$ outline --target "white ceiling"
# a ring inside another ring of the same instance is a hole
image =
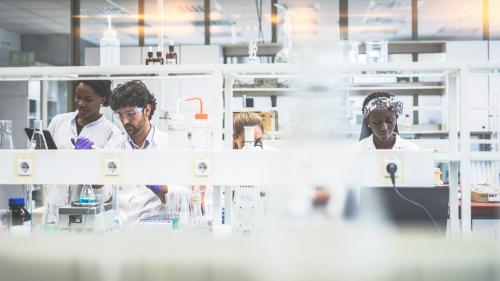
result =
[[[438,38],[481,39],[482,33],[482,0],[419,0],[419,35],[427,39]],[[362,40],[371,39],[409,39],[411,35],[411,0],[350,0],[349,4],[350,28],[350,38]],[[22,34],[59,33],[70,33],[70,0],[0,0],[0,27]],[[258,22],[254,0],[212,0],[212,12],[219,24],[212,26],[212,43],[232,43],[231,31],[236,34],[235,42],[242,42],[258,38]],[[188,12],[186,8],[202,7],[204,0],[164,0],[165,33],[168,38],[183,43],[203,43],[203,11]],[[283,4],[294,5],[303,4],[294,17],[299,23],[293,27],[300,31],[314,33],[325,32],[334,34],[338,24],[338,0],[278,0]],[[81,8],[88,11],[106,7],[111,8],[121,7],[129,15],[114,19],[114,25],[118,31],[123,45],[137,45],[137,0],[81,0]],[[160,28],[159,14],[156,0],[146,0],[146,44],[156,44]],[[97,43],[106,24],[105,18],[96,15],[82,18],[82,38]],[[263,14],[262,23],[264,39],[267,43],[271,40],[270,7],[270,0],[263,0]],[[492,36],[500,36],[500,28],[495,28],[500,22],[500,0],[491,0]],[[235,25],[231,28],[233,21]]]
[[[22,34],[43,33],[69,33],[70,29],[70,1],[66,0],[0,0],[0,27]]]

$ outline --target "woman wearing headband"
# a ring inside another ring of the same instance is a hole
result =
[[[363,150],[387,149],[402,150],[413,150],[418,149],[418,146],[400,137],[398,133],[397,119],[402,113],[403,109],[403,105],[401,101],[396,100],[395,96],[386,92],[373,92],[364,99],[362,111],[364,117],[358,147]]]

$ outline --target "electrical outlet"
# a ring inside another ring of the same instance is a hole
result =
[[[32,159],[26,158],[20,158],[18,159],[17,160],[17,172],[18,176],[31,176],[33,172],[33,166]]]
[[[210,160],[208,159],[196,159],[195,162],[194,172],[195,176],[202,177],[206,177],[210,175]]]
[[[119,159],[115,158],[105,158],[104,161],[104,174],[107,176],[119,176],[120,174],[120,163]]]
[[[397,167],[397,169],[395,175],[396,178],[400,177],[402,166],[400,160],[395,158],[388,158],[384,159],[384,177],[389,178],[390,178],[390,174],[387,172],[386,168],[389,163],[394,163]]]

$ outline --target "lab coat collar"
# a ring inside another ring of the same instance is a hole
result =
[[[70,118],[71,116],[71,126],[75,134],[77,133],[76,126],[76,118],[78,114],[78,110],[77,110],[73,112],[72,111]],[[101,117],[97,119],[97,120],[90,123],[82,127],[91,126],[92,126],[101,122],[103,122],[104,118],[105,118],[103,114],[101,114]]]
[[[362,140],[362,149],[365,150],[376,150],[376,148],[373,139],[373,134],[370,135],[370,136]],[[397,149],[405,146],[402,139],[399,135],[400,134],[396,134],[396,139],[393,149]]]
[[[145,140],[142,148],[135,144],[134,142],[130,136],[128,136],[128,141],[133,149],[136,150],[147,149],[149,148],[158,142],[158,137],[156,133],[156,125],[155,127],[152,123],[151,126],[151,128]]]

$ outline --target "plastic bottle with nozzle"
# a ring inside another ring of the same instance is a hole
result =
[[[193,97],[185,100],[186,101],[191,101],[195,100],[200,102],[200,111],[195,114],[195,119],[191,128],[191,148],[196,149],[211,149],[213,142],[213,132],[211,123],[208,118],[208,114],[203,112],[203,102],[201,98],[197,97]]]
[[[117,32],[112,29],[111,21],[111,17],[107,16],[108,28],[103,31],[103,36],[100,40],[100,66],[116,66],[120,65],[120,42],[117,36]]]

